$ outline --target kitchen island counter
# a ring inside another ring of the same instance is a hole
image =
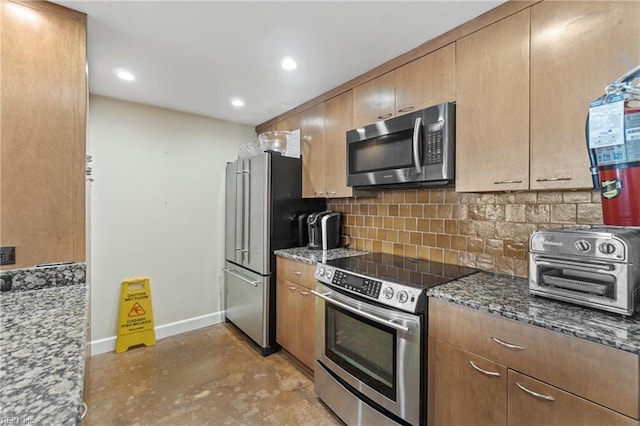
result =
[[[328,260],[361,255],[365,254],[368,252],[346,248],[338,248],[327,250],[312,250],[305,247],[292,248],[275,250],[274,255],[278,256],[309,264],[314,264]]]
[[[429,289],[427,293],[429,297],[439,299],[491,314],[498,315],[521,322],[640,355],[640,313],[629,317],[541,297],[530,295],[527,279],[483,272],[479,272]]]
[[[12,424],[79,424],[83,399],[83,392],[87,330],[88,292],[84,277],[84,264],[79,268],[65,267],[65,274],[73,277],[66,281],[27,277],[27,282],[44,284],[33,289],[20,288],[24,277],[16,276],[13,290],[0,292],[0,378],[2,385],[0,392],[0,401],[3,423]],[[41,270],[36,271],[41,275]]]

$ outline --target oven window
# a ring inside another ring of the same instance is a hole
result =
[[[325,341],[326,356],[356,378],[392,400],[396,401],[396,333],[394,329],[363,318],[337,307],[326,304],[326,320]]]
[[[356,142],[352,142],[348,145],[349,153],[349,171],[351,174],[403,168],[408,168],[413,166],[413,129],[408,129],[403,131]]]

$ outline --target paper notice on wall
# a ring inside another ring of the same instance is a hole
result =
[[[297,129],[290,132],[287,137],[287,147],[284,155],[290,157],[300,158],[300,129]]]
[[[624,104],[622,96],[611,96],[606,101],[600,100],[592,102],[589,111],[589,148],[593,149],[623,144],[625,143],[624,134]]]

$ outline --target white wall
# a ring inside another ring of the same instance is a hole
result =
[[[224,165],[236,157],[238,145],[255,137],[254,129],[250,126],[97,96],[90,96],[88,151],[93,157],[93,181],[90,198],[90,245],[91,325],[92,354],[114,350],[118,318],[121,281],[137,277],[150,277],[153,313],[157,339],[222,321],[222,269],[224,258]]]

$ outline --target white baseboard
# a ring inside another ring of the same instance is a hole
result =
[[[158,326],[154,327],[156,340],[202,328],[208,326],[220,323],[224,321],[224,312],[218,312]],[[115,351],[117,336],[96,340],[90,342],[90,352],[92,356],[108,352]]]

